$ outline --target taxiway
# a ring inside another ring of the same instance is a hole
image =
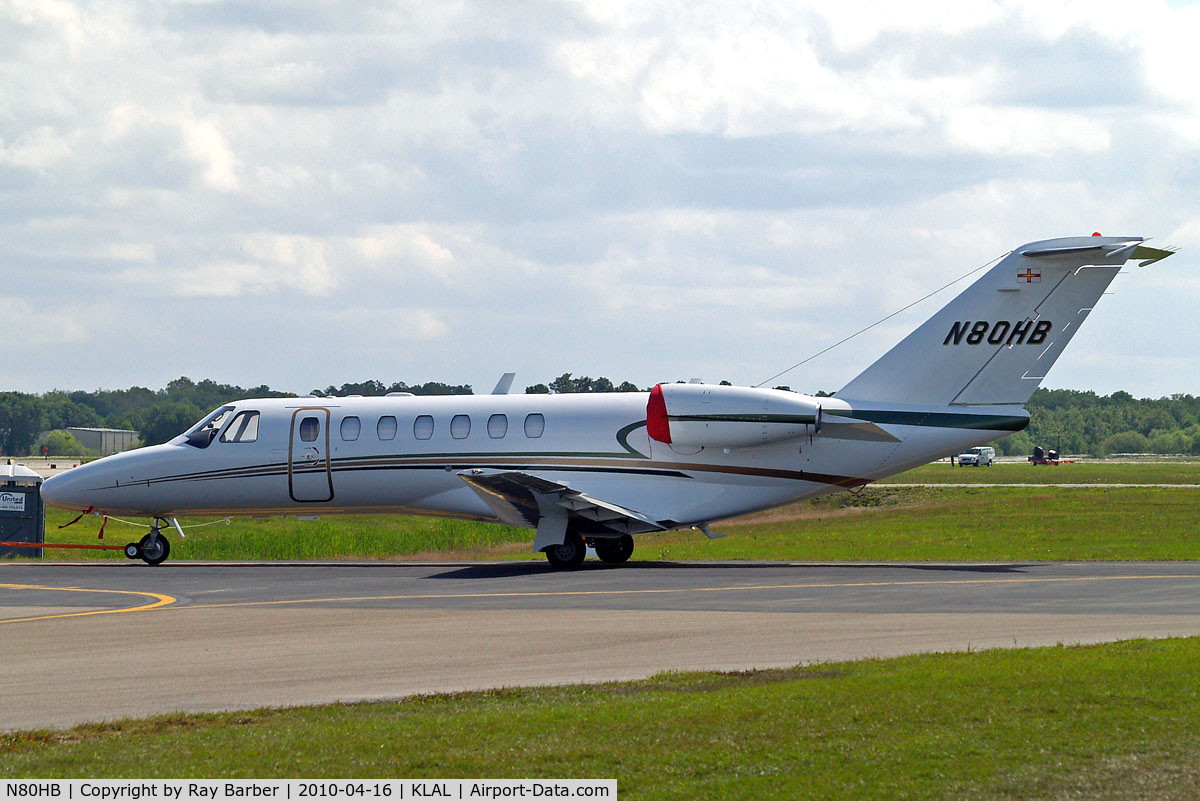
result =
[[[0,732],[184,710],[201,711],[398,697],[418,693],[639,678],[664,670],[743,669],[909,653],[1200,634],[1200,563],[853,564],[729,563],[636,563],[616,568],[590,562],[578,572],[554,572],[540,562],[428,564],[403,563],[249,564],[171,562],[156,568],[133,562],[59,563],[0,563]]]

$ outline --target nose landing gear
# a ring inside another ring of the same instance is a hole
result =
[[[150,531],[138,543],[130,542],[124,546],[124,552],[127,558],[132,559],[140,558],[150,565],[159,565],[168,558],[170,551],[170,545],[168,540],[161,532],[160,521],[165,524],[169,522],[157,517]]]

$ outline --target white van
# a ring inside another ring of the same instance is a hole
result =
[[[963,453],[959,454],[957,458],[960,466],[991,466],[995,458],[995,449],[986,445],[969,449]]]

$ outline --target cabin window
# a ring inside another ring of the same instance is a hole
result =
[[[487,424],[487,431],[490,438],[497,439],[505,437],[508,425],[506,414],[494,414],[489,417]]]
[[[414,437],[419,440],[427,440],[432,437],[434,430],[434,420],[432,416],[428,415],[420,415],[415,419],[413,427]]]
[[[383,416],[379,418],[377,425],[377,435],[380,440],[389,441],[394,439],[398,430],[397,419],[393,416]]]
[[[242,411],[235,416],[220,438],[222,442],[245,443],[251,443],[257,440],[260,415],[258,411]]]
[[[542,436],[544,432],[545,426],[544,416],[539,413],[533,413],[526,416],[524,424],[525,435],[530,438],[538,438]]]
[[[456,439],[464,439],[468,437],[471,427],[471,421],[469,415],[460,414],[453,417],[451,421],[450,428],[451,436]]]
[[[301,420],[299,427],[299,435],[301,440],[305,442],[312,442],[317,439],[320,429],[320,424],[318,418],[314,416],[312,417],[306,417]]]
[[[343,441],[357,441],[361,430],[361,422],[359,417],[355,416],[348,416],[342,419],[340,426],[340,436]]]

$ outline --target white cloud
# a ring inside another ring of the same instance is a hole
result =
[[[55,345],[84,345],[88,340],[90,329],[85,321],[89,318],[89,310],[73,304],[66,308],[61,306],[37,308],[24,298],[0,295],[0,308],[4,309],[5,324],[22,339],[22,353],[29,353],[25,348],[42,348]],[[24,363],[23,357],[19,362]]]
[[[0,139],[0,165],[5,164],[40,171],[49,169],[65,161],[71,156],[72,148],[69,142],[50,126],[42,126],[31,131],[24,133],[8,147]]]
[[[318,238],[298,235],[262,234],[247,237],[243,243],[249,257],[258,259],[260,276],[256,282],[259,288],[268,289],[283,286],[289,286],[309,295],[321,295],[330,291],[336,284],[335,271],[326,258],[326,244]]]
[[[1197,336],[1195,284],[1170,278],[1188,271],[1200,216],[1200,97],[1193,89],[1200,7],[1069,0],[923,3],[661,2],[355,4],[191,2],[152,4],[13,0],[0,6],[0,276],[24,323],[49,304],[103,312],[105,328],[74,327],[44,350],[38,370],[0,377],[16,387],[115,386],[177,376],[183,352],[218,379],[301,389],[368,376],[491,383],[500,362],[534,381],[568,370],[637,381],[698,375],[755,382],[1025,240],[1074,233],[1150,234],[1186,249],[1153,274],[1137,273],[1073,344],[1079,386],[1110,380],[1097,355],[1123,322],[1152,316],[1177,322],[1173,343]],[[803,368],[791,383],[832,389],[931,309],[926,304]],[[1144,393],[1199,390],[1200,360],[1185,356],[1192,369],[1130,370]],[[1150,354],[1170,346],[1150,330],[1126,337],[1132,353]],[[145,309],[171,309],[149,342],[141,328]],[[338,374],[311,380],[312,364],[329,364]],[[86,339],[86,354],[70,359],[67,346]],[[289,356],[301,343],[309,357],[302,364]]]
[[[367,259],[374,262],[387,262],[398,267],[415,267],[426,271],[446,280],[456,277],[459,273],[453,252],[435,240],[419,226],[413,225],[378,226],[370,233],[355,240],[354,246]]]
[[[327,320],[345,333],[345,344],[350,343],[354,346],[374,350],[381,346],[392,346],[398,344],[426,343],[445,338],[452,330],[433,309],[396,308],[392,309],[367,309],[339,310],[326,313]]]
[[[125,285],[154,286],[158,291],[170,296],[234,298],[280,292],[285,290],[316,297],[325,296],[337,283],[336,273],[326,257],[326,242],[313,237],[266,234],[257,234],[242,238],[238,249],[245,257],[240,259],[222,259],[177,267],[158,264],[150,264],[125,268],[117,275]],[[123,261],[156,261],[151,249],[114,246]]]
[[[179,120],[183,138],[188,153],[203,166],[204,181],[211,187],[222,190],[236,190],[240,185],[235,171],[236,160],[227,141],[215,123],[210,120],[198,119],[190,115],[182,115]]]
[[[980,107],[971,107],[952,112],[947,127],[947,137],[951,145],[957,148],[993,155],[1010,156],[1019,155],[1051,156],[1064,151],[1074,151],[1091,154],[1109,150],[1112,139],[1105,124],[1084,114],[1035,109]]]

